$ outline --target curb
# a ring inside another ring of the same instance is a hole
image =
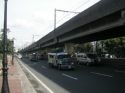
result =
[[[23,93],[37,93],[30,82],[25,74],[20,66],[19,62],[22,62],[17,58],[15,58],[15,64],[17,67],[19,71],[21,78],[21,84],[23,91],[22,89]]]

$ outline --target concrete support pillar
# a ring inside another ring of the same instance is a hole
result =
[[[96,53],[97,47],[97,41],[93,41],[95,42],[92,42],[93,48],[93,53]]]
[[[52,51],[52,48],[46,48],[45,50],[44,48],[44,53],[48,54],[49,53]]]
[[[75,52],[74,48],[74,44],[72,43],[65,43],[64,50],[64,52],[66,52],[70,54],[73,54]]]

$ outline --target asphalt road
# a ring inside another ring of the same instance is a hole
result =
[[[36,76],[39,81],[43,83],[45,88],[48,90],[51,90],[48,92],[53,93],[125,93],[125,71],[116,69],[111,67],[101,66],[92,66],[88,67],[83,65],[78,65],[75,70],[60,70],[62,71],[52,68],[48,67],[47,61],[38,61],[36,62],[30,61],[27,59],[22,59],[23,64]]]

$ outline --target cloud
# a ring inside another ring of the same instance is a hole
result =
[[[21,19],[16,19],[14,23],[13,24],[13,25],[18,27],[29,28],[33,26],[32,22],[29,21],[31,20]]]

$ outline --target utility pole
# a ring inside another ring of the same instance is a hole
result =
[[[3,76],[2,89],[1,93],[10,93],[9,89],[8,80],[8,69],[7,64],[8,66],[7,57],[7,1],[9,0],[4,0],[4,22],[3,35],[3,62],[2,60],[3,69],[2,67],[3,72]]]
[[[55,33],[57,19],[56,20],[57,12],[61,12],[72,13],[77,14],[81,12],[69,11],[56,9],[54,11],[54,27],[53,34],[56,45],[56,47],[57,49],[58,39],[56,35],[56,31]]]
[[[36,42],[35,41],[34,39],[35,37],[36,36],[40,36],[38,35],[34,35],[33,33],[32,39],[32,43]]]
[[[56,9],[54,11],[54,31],[56,28],[56,16],[57,12],[61,12],[72,13],[77,14],[81,12],[69,11],[64,10]]]
[[[57,45],[58,40],[57,42],[57,37],[55,32],[56,26],[56,8],[54,11],[54,32],[53,30],[54,39]]]

